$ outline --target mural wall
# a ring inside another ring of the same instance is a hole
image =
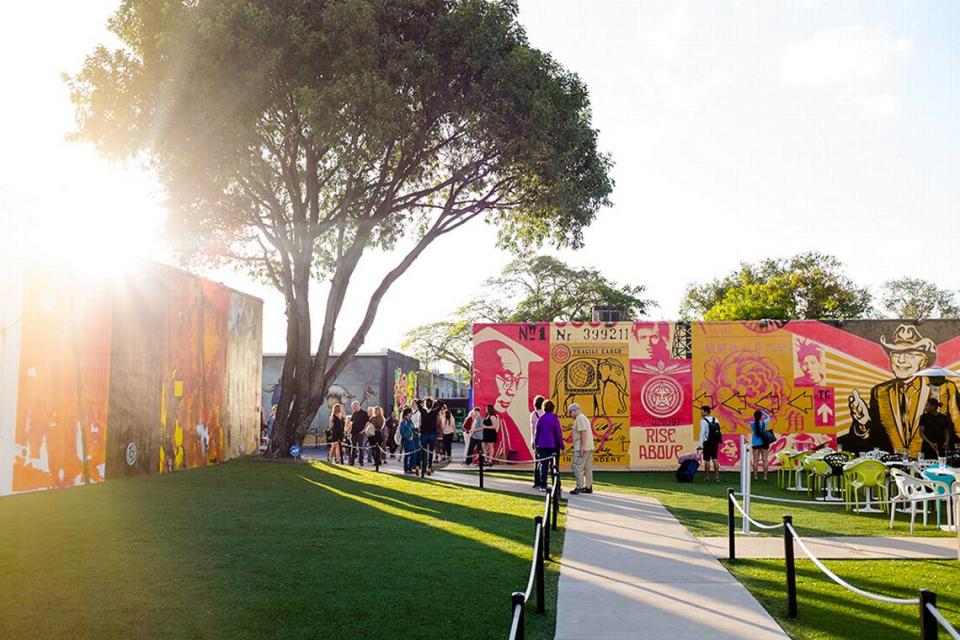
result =
[[[927,399],[936,398],[960,438],[960,411],[956,378],[916,377],[918,371],[934,364],[956,369],[960,364],[960,327],[953,321],[928,321],[920,325],[903,321],[857,321],[848,329],[816,321],[705,323],[642,322],[605,324],[577,323],[474,325],[475,404],[492,404],[504,417],[505,428],[498,444],[498,455],[518,460],[530,460],[529,416],[536,394],[555,400],[569,442],[571,422],[565,410],[576,401],[593,421],[596,466],[620,469],[675,469],[677,457],[694,451],[699,434],[699,406],[710,405],[722,426],[721,464],[729,467],[739,463],[738,434],[748,434],[753,411],[761,407],[773,417],[772,426],[779,439],[770,449],[838,443],[847,450],[907,449],[916,456],[920,451],[919,418]]]
[[[79,275],[60,267],[28,267],[16,297],[3,290],[4,310],[16,309],[20,316],[3,322],[16,324],[20,333],[6,332],[3,348],[4,389],[12,360],[18,364],[12,385],[17,390],[14,403],[4,392],[0,428],[0,494],[92,483],[115,477],[168,472],[220,462],[256,450],[259,416],[261,301],[169,267],[150,264],[122,279],[108,280]],[[8,416],[15,416],[11,429]]]

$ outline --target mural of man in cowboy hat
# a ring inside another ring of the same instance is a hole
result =
[[[918,371],[933,365],[937,357],[937,346],[931,339],[923,337],[915,326],[900,324],[894,333],[891,342],[882,335],[880,341],[889,356],[891,369],[895,377],[872,388],[868,405],[855,389],[848,399],[853,425],[848,434],[839,440],[845,449],[857,451],[877,447],[885,451],[906,450],[915,458],[921,451],[920,419],[929,398],[939,401],[940,412],[949,417],[954,430],[960,428],[960,412],[957,405],[957,387],[953,382],[940,378],[929,378],[916,375]]]

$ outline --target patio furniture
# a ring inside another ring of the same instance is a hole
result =
[[[802,470],[804,461],[809,454],[792,450],[778,452],[777,458],[780,463],[780,468],[778,471],[778,482],[780,487],[790,491],[805,491],[808,489],[803,485],[802,478]]]
[[[821,499],[824,501],[840,501],[841,499],[833,493],[834,490],[839,491],[843,490],[842,483],[844,466],[849,458],[844,452],[835,452],[823,456],[822,460],[830,467],[831,473],[830,477],[826,478],[827,484],[826,495]]]
[[[794,463],[794,456],[797,452],[790,450],[783,450],[776,453],[776,459],[778,463],[777,475],[778,487],[782,489],[786,487],[790,482],[790,474],[796,470]]]
[[[891,500],[891,506],[895,506],[899,501],[910,505],[910,533],[913,533],[916,513],[916,508],[918,501],[923,507],[924,526],[927,524],[927,501],[936,497],[936,490],[932,482],[928,480],[916,478],[898,469],[892,469],[890,472],[899,493]],[[891,508],[890,513],[890,526],[892,530],[897,509]]]
[[[932,482],[937,495],[942,496],[947,508],[947,530],[954,530],[953,512],[953,496],[952,485],[957,481],[958,477],[957,471],[949,467],[931,466],[923,471],[924,478]],[[941,517],[940,500],[936,501],[937,517],[937,523],[940,527]]]
[[[887,468],[880,460],[866,458],[849,461],[844,467],[845,489],[845,499],[847,511],[851,508],[851,501],[856,511],[863,513],[878,512],[884,511],[887,505],[883,505],[884,509],[876,509],[871,506],[872,493],[874,489],[882,501],[886,500],[888,493],[886,481]],[[860,509],[859,491],[864,490],[865,505]]]
[[[822,456],[818,457],[808,456],[804,461],[804,468],[808,473],[808,487],[813,495],[822,494],[822,496],[816,499],[822,500],[826,499],[826,491],[828,487],[828,482],[833,473],[832,468],[824,461]]]

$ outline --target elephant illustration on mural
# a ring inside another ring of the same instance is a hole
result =
[[[591,407],[593,416],[624,415],[627,411],[628,397],[626,372],[622,362],[612,358],[578,357],[567,362],[556,374],[553,387],[553,399],[564,415],[568,412],[570,405],[576,402],[584,408]]]

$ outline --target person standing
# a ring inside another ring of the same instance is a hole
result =
[[[496,444],[499,427],[500,423],[500,419],[492,404],[486,405],[486,414],[482,421],[482,450],[485,461],[488,465],[493,465],[495,461],[493,459],[494,448]]]
[[[354,400],[351,405],[352,413],[350,417],[350,432],[351,438],[350,461],[350,465],[354,465],[357,457],[359,457],[360,466],[364,467],[364,431],[366,426],[369,421],[369,415],[367,411],[362,410],[358,401]]]
[[[929,459],[934,459],[945,457],[949,448],[951,440],[952,425],[948,416],[940,412],[940,402],[934,398],[929,398],[926,403],[924,412],[919,419],[919,427],[922,440],[921,453]]]
[[[715,481],[719,482],[719,474],[718,453],[722,435],[720,425],[716,418],[711,415],[711,407],[706,405],[701,407],[700,435],[697,450],[704,462],[705,479],[709,479],[710,464],[713,462]]]
[[[549,460],[543,460],[535,469],[535,479],[534,486],[544,492],[548,491],[547,482],[548,473],[557,456],[564,448],[562,428],[558,417],[555,413],[556,406],[553,401],[542,402],[542,414],[538,420],[535,444],[536,457],[540,459],[549,458]]]
[[[481,411],[479,407],[475,407],[465,421],[465,439],[467,443],[465,462],[466,465],[472,464],[471,456],[475,459],[478,452],[482,453],[483,439],[483,429]]]
[[[377,406],[371,408],[372,415],[365,429],[367,438],[367,445],[371,454],[373,464],[377,466],[381,464],[382,431],[385,424],[385,420],[382,408]]]
[[[329,461],[343,463],[343,454],[341,444],[344,437],[345,423],[342,405],[338,403],[334,405],[332,411],[330,419],[330,449],[328,457]]]
[[[442,413],[442,430],[443,454],[447,462],[452,461],[452,445],[456,430],[456,424],[451,411],[445,408]]]
[[[423,403],[419,398],[414,400],[420,414],[420,439],[421,447],[426,450],[426,454],[421,459],[421,465],[426,475],[432,475],[434,452],[438,437],[438,420],[443,403],[435,403],[433,399],[428,397]]]
[[[392,408],[387,420],[387,429],[386,440],[391,459],[395,457],[398,445],[398,440],[396,436],[398,425],[397,416]]]
[[[544,398],[538,394],[534,399],[534,409],[530,415],[530,444],[531,450],[534,454],[534,488],[538,488],[537,479],[539,476],[539,467],[541,463],[535,459],[542,457],[537,454],[536,438],[538,422],[540,418],[544,413],[543,407]]]
[[[573,470],[577,487],[570,494],[593,494],[592,486],[593,474],[593,457],[594,445],[592,427],[589,419],[583,412],[579,404],[574,403],[569,406],[569,415],[574,418],[572,438],[574,451],[573,462]]]
[[[763,474],[763,479],[768,481],[769,457],[769,448],[771,441],[774,437],[769,429],[770,416],[765,411],[758,409],[753,414],[754,419],[751,423],[751,427],[752,439],[751,438],[752,475],[754,480],[758,480],[758,468],[762,460]]]
[[[403,460],[403,470],[405,474],[415,474],[414,466],[417,461],[416,455],[417,447],[417,443],[414,425],[411,419],[412,410],[407,406],[402,410],[401,419],[398,429],[401,437],[401,441]]]

